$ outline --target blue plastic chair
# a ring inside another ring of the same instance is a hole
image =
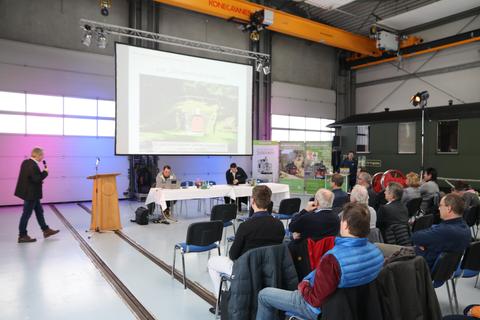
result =
[[[457,297],[455,284],[454,279],[454,274],[458,267],[463,256],[463,252],[442,252],[439,256],[435,262],[431,272],[433,285],[434,288],[438,288],[445,284],[446,284],[450,307],[452,313],[455,313],[452,302],[452,297],[450,291],[449,281],[451,282],[452,288],[453,300],[454,298],[457,314],[458,312],[458,301]]]
[[[234,234],[236,233],[235,225],[234,222],[237,216],[237,208],[236,204],[218,204],[220,205],[216,205],[212,208],[211,213],[210,220],[212,221],[219,220],[223,222],[224,228],[226,228],[232,226]]]
[[[292,217],[294,214],[299,212],[301,203],[301,199],[299,198],[291,198],[287,199],[284,199],[280,201],[278,213],[271,215],[274,217],[281,220],[287,220],[287,225],[288,227],[288,222]]]
[[[180,250],[182,257],[183,283],[186,290],[186,283],[185,260],[184,255],[190,253],[208,252],[210,256],[210,251],[217,248],[219,256],[221,255],[220,244],[223,232],[223,221],[209,221],[207,222],[199,222],[190,224],[187,230],[186,242],[179,243],[175,244],[174,249],[173,261],[171,273],[173,279],[175,270],[176,252]]]
[[[474,287],[478,286],[477,285],[480,271],[480,241],[477,241],[470,244],[470,245],[466,250],[461,263],[454,275],[454,278],[456,278],[455,285],[459,278],[468,278],[477,277]]]

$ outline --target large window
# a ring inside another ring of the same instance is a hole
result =
[[[369,140],[370,126],[366,125],[362,125],[364,126],[357,126],[356,135],[356,151],[360,153],[368,153],[370,152],[369,145]]]
[[[409,122],[407,123],[398,123],[398,154],[416,154],[416,122]]]
[[[437,130],[437,153],[458,153],[458,120],[448,120],[446,121],[438,121]]]
[[[112,137],[115,135],[115,101],[54,96],[24,93],[6,92],[0,91],[0,133],[30,134],[57,135],[91,136]]]
[[[332,141],[335,131],[326,126],[334,122],[334,120],[317,118],[282,115],[278,115],[272,114],[271,122],[272,128],[271,140],[276,141]]]

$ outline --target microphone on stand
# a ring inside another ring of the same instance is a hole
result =
[[[97,156],[95,165],[96,167],[96,174],[98,174],[98,167],[100,162],[100,158],[98,157]]]

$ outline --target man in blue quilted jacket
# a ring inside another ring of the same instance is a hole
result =
[[[349,203],[344,208],[340,229],[340,237],[336,238],[334,248],[325,253],[316,269],[306,276],[304,280],[299,283],[297,291],[290,291],[274,288],[265,288],[259,292],[258,301],[257,320],[265,320],[274,319],[276,310],[289,311],[305,319],[317,319],[321,312],[320,307],[338,288],[346,288],[360,286],[375,280],[383,266],[384,256],[379,249],[368,241],[367,237],[370,231],[370,217],[368,208],[364,204],[354,203]]]

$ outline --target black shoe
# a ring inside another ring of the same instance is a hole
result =
[[[160,223],[168,225],[171,223],[166,220],[162,220],[161,222],[160,220]]]
[[[215,314],[216,310],[216,308],[214,307],[210,307],[212,308],[209,308],[210,313]],[[221,315],[220,309],[218,312],[218,315]]]

